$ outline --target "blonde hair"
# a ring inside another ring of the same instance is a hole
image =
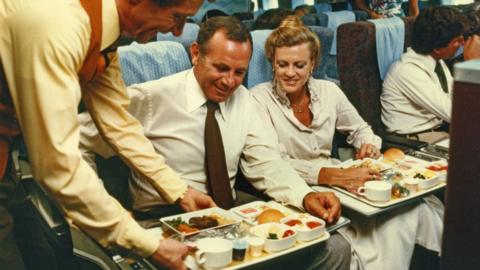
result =
[[[288,16],[282,21],[281,25],[270,34],[265,43],[265,53],[268,60],[273,64],[275,49],[281,47],[290,47],[303,44],[304,43],[308,43],[309,48],[314,68],[316,67],[319,61],[321,45],[317,35],[304,25],[302,21],[296,16]]]

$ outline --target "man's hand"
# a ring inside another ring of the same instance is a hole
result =
[[[316,216],[318,216],[325,220],[328,223],[335,223],[339,218],[341,214],[341,209],[340,200],[331,192],[310,192],[304,197],[303,201],[303,205],[307,212]]]
[[[378,159],[380,156],[380,152],[378,148],[371,144],[362,144],[360,149],[357,152],[355,156],[356,159],[362,159],[367,157],[370,158]]]
[[[149,258],[149,260],[158,266],[173,270],[186,270],[187,268],[184,263],[184,259],[188,253],[188,247],[185,245],[175,240],[169,239],[160,240],[160,243],[157,249]]]
[[[476,35],[473,35],[465,41],[464,48],[464,59],[466,60],[479,59],[480,57],[480,36],[475,34]]]
[[[189,212],[217,206],[211,197],[196,190],[190,187],[189,187],[183,198],[178,200],[178,203],[183,210],[187,212]]]

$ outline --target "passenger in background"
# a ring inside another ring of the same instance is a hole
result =
[[[275,9],[271,9],[266,11],[257,18],[253,26],[253,30],[258,30],[273,29],[277,28],[280,24],[287,16],[295,14],[292,10],[283,8],[277,8]]]
[[[391,66],[383,84],[383,90],[380,98],[382,107],[382,120],[388,132],[404,136],[411,139],[432,143],[448,137],[448,128],[451,118],[453,78],[443,60],[453,57],[460,46],[464,45],[464,35],[467,23],[465,15],[453,7],[434,7],[424,9],[413,24],[412,39],[412,47],[407,49],[400,59]],[[465,44],[464,56],[466,60],[478,57],[480,47],[478,35],[473,35]]]
[[[300,17],[311,14],[316,14],[317,12],[314,6],[306,5],[300,5],[296,7],[295,6],[294,13],[296,16]]]
[[[402,8],[403,0],[354,0],[354,5],[356,9],[364,11],[368,14],[371,19],[375,19],[391,17],[396,16],[404,17],[405,14]],[[418,16],[419,13],[418,0],[408,0],[409,8],[408,16]]]
[[[208,10],[202,18],[201,22],[204,22],[209,19],[214,17],[225,16],[230,16],[223,11],[218,9],[210,9],[212,10]]]
[[[279,145],[283,158],[291,164],[305,181],[312,185],[338,186],[354,191],[366,181],[379,179],[378,172],[366,168],[346,169],[334,168],[338,161],[330,158],[334,129],[348,133],[348,140],[357,150],[356,158],[361,159],[366,157],[379,158],[380,138],[374,135],[367,123],[362,119],[343,93],[335,84],[324,80],[312,79],[311,73],[317,63],[320,45],[316,35],[303,25],[297,17],[289,17],[281,26],[272,32],[265,44],[266,54],[274,69],[274,80],[254,87],[251,91],[258,104],[258,112],[263,120],[263,128],[270,133],[271,140]],[[400,208],[376,217],[369,218],[351,213],[352,225],[339,231],[352,245],[352,269],[381,269],[408,270],[415,244],[419,244],[436,252],[440,252],[443,224],[443,205],[438,199],[432,196],[419,203]]]
[[[480,9],[473,9],[465,13],[468,23],[467,29],[464,34],[464,39],[467,40],[471,37],[474,39],[468,44],[467,50],[469,50],[468,55],[469,53],[471,58],[480,58],[480,50],[474,50],[475,47],[479,48],[478,44],[477,46],[473,45],[480,42]],[[466,48],[461,48],[461,53],[454,57],[449,59],[445,59],[445,63],[446,63],[451,73],[453,73],[453,68],[454,64],[465,61],[463,50]],[[477,8],[480,7],[480,5],[477,5]]]
[[[225,180],[231,188],[234,184],[239,165],[247,179],[258,189],[279,202],[290,204],[325,219],[329,224],[337,221],[341,213],[339,200],[332,193],[314,192],[276,150],[276,146],[264,129],[263,124],[255,112],[256,106],[250,92],[241,85],[252,53],[252,42],[248,30],[235,17],[215,17],[204,22],[201,26],[197,40],[191,47],[193,68],[158,80],[136,85],[128,89],[132,100],[129,109],[144,126],[144,132],[151,141],[157,151],[166,157],[166,161],[189,186],[204,193],[210,192],[218,205],[227,208],[256,199],[231,189],[223,193],[230,195],[234,202],[225,202],[214,195],[208,159],[213,155],[205,144],[209,138],[207,124],[209,115],[215,118],[222,136],[214,143],[225,147],[223,160],[214,165],[217,171],[222,168],[223,163],[226,167]],[[328,241],[327,246],[316,250],[315,255],[308,260],[295,260],[297,269],[348,269],[350,259],[349,246],[343,238],[334,234]],[[152,186],[139,175],[133,175],[130,184],[135,209],[154,218],[164,215],[170,204],[156,192]],[[104,146],[99,134],[95,130],[88,115],[82,114],[81,121],[83,126],[81,136],[82,147],[106,157],[110,156],[114,153]]]

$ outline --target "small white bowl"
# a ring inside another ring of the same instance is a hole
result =
[[[280,222],[295,229],[298,234],[297,240],[307,242],[317,238],[324,234],[325,230],[325,221],[309,214],[303,213],[299,213],[290,215],[282,219]],[[317,226],[310,228],[311,223],[316,223]],[[298,224],[292,224],[296,222]]]
[[[422,171],[417,171],[416,173],[422,174],[426,179],[417,178],[413,177],[413,179],[419,179],[418,188],[423,190],[428,189],[438,184],[439,182],[439,174],[436,172],[426,169]]]
[[[265,243],[264,248],[265,251],[271,253],[277,252],[291,247],[295,242],[297,238],[298,234],[294,229],[286,225],[279,223],[264,223],[264,224],[253,226],[250,230],[250,234],[265,239]],[[269,233],[275,233],[279,239],[269,239]],[[282,238],[283,234],[289,230],[293,232],[292,235]]]
[[[424,189],[422,190],[428,189],[438,184],[439,182],[439,176],[428,179],[423,179],[419,180],[419,184],[418,185],[419,189]]]

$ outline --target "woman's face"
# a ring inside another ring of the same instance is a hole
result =
[[[308,80],[313,69],[313,64],[308,43],[301,44],[290,47],[279,47],[275,49],[274,58],[274,75],[277,81],[285,92],[290,93],[295,93],[303,90]]]

